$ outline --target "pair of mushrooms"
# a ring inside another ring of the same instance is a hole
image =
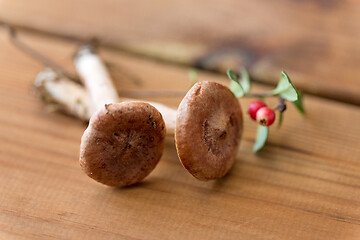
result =
[[[80,164],[83,170],[88,176],[101,183],[111,186],[128,186],[141,181],[153,170],[161,158],[164,148],[166,134],[170,135],[175,134],[175,140],[178,155],[183,166],[195,177],[200,180],[209,180],[223,177],[230,169],[234,162],[236,156],[242,133],[243,122],[241,108],[237,99],[227,87],[214,82],[197,82],[187,93],[176,110],[158,103],[119,98],[114,86],[104,65],[100,59],[89,46],[81,46],[75,58],[75,66],[88,91],[88,93],[77,84],[65,79],[58,79],[52,71],[42,72],[37,79],[37,83],[46,95],[61,104],[69,112],[87,120],[91,116],[88,127],[81,138],[80,153]]]

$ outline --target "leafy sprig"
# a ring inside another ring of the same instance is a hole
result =
[[[235,73],[234,71],[229,69],[226,73],[231,81],[230,85],[230,89],[237,98],[242,97],[254,97],[264,99],[265,97],[269,97],[278,96],[279,100],[278,106],[273,109],[279,111],[278,127],[280,127],[283,120],[283,114],[286,109],[286,101],[292,102],[296,107],[300,113],[304,114],[305,112],[302,101],[302,94],[296,89],[291,81],[289,76],[283,71],[281,72],[281,76],[276,88],[269,92],[261,93],[251,93],[251,84],[249,75],[245,68],[241,68],[240,71],[240,76]],[[258,127],[257,134],[254,145],[253,151],[256,152],[263,148],[267,140],[269,131],[269,127],[260,125]]]
[[[237,76],[234,71],[230,70],[227,71],[227,73],[228,77],[232,80],[230,84],[230,89],[234,94],[237,98],[241,97],[249,93],[250,93],[251,89],[250,77],[246,69],[244,68],[240,69],[241,77],[239,80],[238,74]]]

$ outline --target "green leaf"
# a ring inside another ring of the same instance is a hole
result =
[[[272,92],[273,95],[279,95],[283,98],[289,101],[293,102],[293,103],[302,114],[305,114],[305,110],[303,106],[302,99],[302,94],[295,88],[287,74],[283,71],[282,70],[282,75],[280,80],[277,86]]]
[[[197,73],[195,69],[190,69],[188,73],[189,78],[191,83],[191,88],[197,81]]]
[[[288,90],[284,92],[279,94],[282,98],[286,99],[286,100],[294,102],[295,101],[298,99],[298,95],[295,89],[296,88],[289,88]]]
[[[240,83],[235,81],[231,81],[230,86],[230,90],[235,96],[237,98],[244,96],[244,91]]]
[[[229,78],[230,79],[236,82],[238,82],[238,78],[234,71],[232,69],[228,69],[227,72],[227,74]]]
[[[293,85],[290,79],[287,74],[283,71],[282,72],[281,77],[277,86],[272,92],[273,95],[279,95],[283,98],[289,101],[293,102],[297,100],[298,100],[298,92],[294,86]]]
[[[258,152],[264,146],[268,136],[268,127],[260,125],[258,127],[257,134],[254,146],[253,145],[253,150],[254,152]]]
[[[299,91],[298,93],[298,98],[297,100],[293,102],[296,107],[299,111],[300,113],[305,114],[305,109],[304,109],[302,101],[303,97],[301,93]]]
[[[245,94],[250,92],[251,91],[251,87],[250,78],[248,73],[246,69],[244,68],[243,67],[240,71],[241,75],[241,78],[240,83],[242,87]]]
[[[227,74],[230,80],[232,80],[229,87],[232,92],[237,98],[240,97],[244,96],[244,90],[237,77],[233,70],[229,69],[227,72]]]
[[[272,92],[274,95],[279,94],[282,92],[287,90],[291,85],[289,81],[289,79],[286,74],[285,75],[283,71],[280,79],[277,85],[277,86]]]

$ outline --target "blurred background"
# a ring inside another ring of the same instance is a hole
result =
[[[296,86],[305,92],[332,99],[354,104],[360,104],[360,7],[358,0],[282,0],[274,1],[258,0],[254,1],[236,0],[217,1],[213,0],[202,1],[178,0],[173,1],[157,0],[152,1],[108,0],[58,0],[0,0],[0,21],[5,21],[20,29],[35,31],[82,41],[95,37],[99,39],[101,44],[146,57],[171,63],[200,68],[217,72],[223,72],[228,68],[247,67],[254,79],[260,82],[274,84],[278,81],[280,72],[283,68],[296,82]]]

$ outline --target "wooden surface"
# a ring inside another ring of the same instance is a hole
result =
[[[213,70],[222,71],[230,67],[236,68],[240,65],[246,65],[254,77],[259,81],[274,84],[278,80],[280,70],[285,69],[296,81],[298,87],[309,93],[360,105],[360,40],[360,3],[356,0],[289,0],[269,1],[265,0],[251,1],[242,0],[208,1],[195,1],[188,0],[166,1],[94,0],[82,1],[64,0],[60,1],[54,0],[0,0],[0,20],[8,21],[16,25],[67,36],[71,38],[87,39],[91,37],[98,37],[103,43],[129,51],[169,61]]]
[[[0,239],[327,239],[360,239],[360,133],[360,107],[307,95],[305,97],[306,117],[299,115],[293,106],[289,106],[281,129],[272,128],[269,143],[260,154],[251,153],[257,125],[245,116],[244,135],[235,165],[227,176],[217,181],[201,182],[192,177],[181,165],[177,157],[173,139],[168,139],[164,155],[156,169],[143,183],[124,189],[109,188],[95,182],[81,172],[78,162],[79,142],[86,125],[75,119],[56,113],[46,113],[43,103],[32,93],[32,82],[42,66],[14,48],[8,41],[6,34],[1,30],[0,39]],[[189,86],[188,69],[123,54],[112,49],[102,48],[101,55],[111,66],[111,73],[120,89],[161,89],[186,90]],[[20,35],[21,39],[73,71],[71,58],[76,48],[76,42],[48,36],[28,33]],[[226,76],[199,72],[199,80],[209,80],[227,84]],[[180,98],[151,98],[175,106],[179,103]],[[241,103],[244,109],[249,105],[250,99],[242,99]],[[254,90],[265,89],[263,85],[256,85]],[[133,76],[124,75],[124,69]]]

